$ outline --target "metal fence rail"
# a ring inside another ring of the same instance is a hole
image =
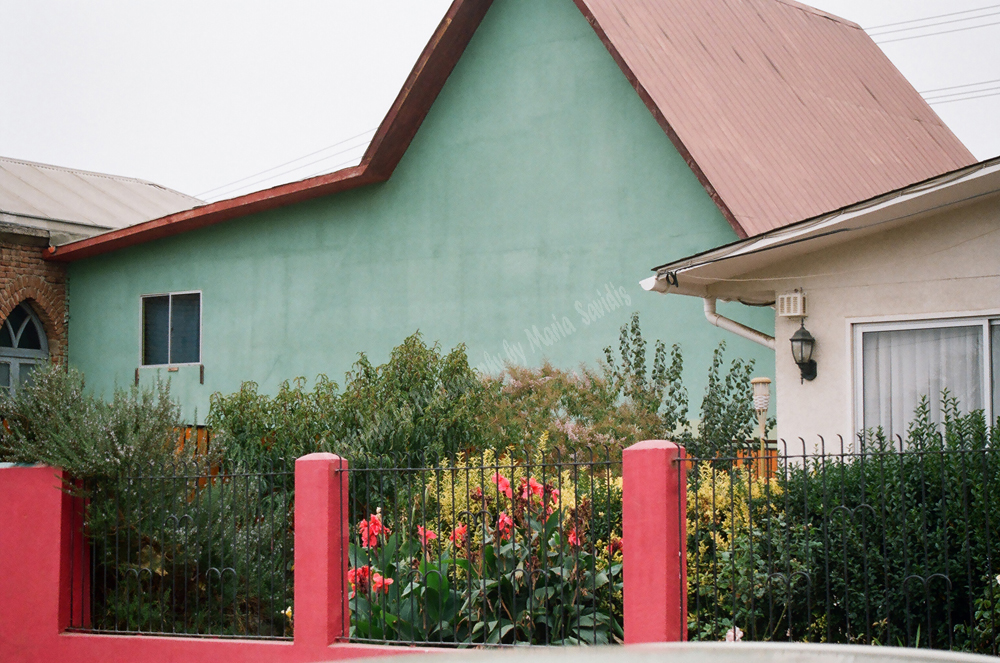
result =
[[[622,638],[621,511],[621,459],[606,452],[571,458],[539,453],[516,457],[488,452],[435,468],[403,468],[391,458],[351,458],[349,517],[351,527],[349,559],[350,639],[355,642],[430,644],[450,646],[536,644],[602,644],[618,642]]]
[[[83,576],[71,580],[71,629],[122,634],[146,634],[254,638],[291,638],[290,608],[293,595],[293,523],[294,475],[292,463],[280,462],[239,470],[190,462],[166,468],[133,468],[114,478],[92,481],[82,486],[86,507],[81,510],[86,536],[73,539],[73,573]]]
[[[1000,542],[1000,449],[989,445],[983,435],[949,436],[909,445],[868,439],[846,444],[840,438],[829,448],[821,438],[815,454],[800,440],[792,454],[783,440],[771,459],[749,460],[743,456],[683,459],[688,472],[687,520],[689,638],[695,640],[729,639],[855,643],[962,650],[997,655],[1000,642],[1000,580],[995,551]]]

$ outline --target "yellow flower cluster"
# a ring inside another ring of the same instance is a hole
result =
[[[500,453],[490,450],[468,457],[464,456],[430,474],[425,485],[423,508],[429,513],[436,511],[438,516],[426,526],[439,528],[442,539],[446,541],[458,524],[466,524],[472,541],[481,541],[484,522],[492,530],[496,525],[494,521],[500,512],[512,513],[514,499],[520,497],[526,483],[533,479],[538,484],[560,491],[553,504],[565,515],[575,508],[579,497],[573,470],[560,468],[544,457],[549,436],[546,431],[541,437],[528,462],[515,462],[509,450]],[[534,504],[540,503],[536,496]]]
[[[776,479],[759,476],[749,467],[717,469],[708,462],[703,462],[691,470],[697,473],[697,481],[689,485],[687,496],[687,532],[692,535],[695,531],[709,532],[716,551],[730,550],[731,536],[749,532],[752,514],[755,521],[761,517],[761,509],[773,509],[774,499],[782,494],[782,489]],[[698,555],[704,555],[709,549],[709,540],[703,537],[699,542]]]

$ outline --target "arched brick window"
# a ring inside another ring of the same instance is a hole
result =
[[[41,321],[27,302],[23,302],[14,308],[0,325],[0,391],[12,394],[29,381],[31,373],[38,365],[48,361],[49,356],[48,341]]]

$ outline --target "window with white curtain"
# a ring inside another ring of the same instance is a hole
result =
[[[1000,410],[1000,319],[972,318],[918,322],[861,324],[854,327],[858,427],[866,430],[880,428],[889,436],[904,436],[921,397],[928,397],[932,420],[942,422],[941,395],[945,389],[958,401],[961,412],[984,410],[990,421]]]

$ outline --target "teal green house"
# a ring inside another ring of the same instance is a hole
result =
[[[855,202],[920,177],[911,164],[925,159],[928,176],[951,169],[928,123],[911,121],[890,91],[912,89],[856,25],[785,0],[454,0],[358,166],[203,206],[48,250],[48,259],[68,262],[69,360],[97,391],[168,376],[188,418],[204,419],[212,392],[232,392],[247,380],[272,393],[284,379],[323,373],[339,380],[362,351],[378,362],[414,330],[447,348],[465,343],[473,366],[495,373],[506,363],[537,366],[547,359],[559,366],[596,365],[633,311],[640,311],[645,335],[682,346],[693,401],[698,404],[712,350],[725,339],[730,355],[755,359],[758,375],[773,375],[775,351],[707,324],[700,301],[647,295],[638,284],[665,258],[688,256]],[[719,312],[765,334],[774,334],[774,311],[732,303],[719,304]],[[842,68],[845,48],[866,67]],[[896,105],[882,114],[869,112],[871,104]]]

